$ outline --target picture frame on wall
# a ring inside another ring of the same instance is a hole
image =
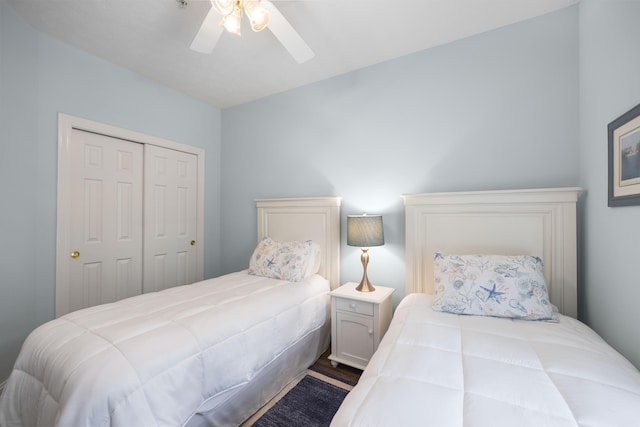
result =
[[[639,104],[608,124],[608,203],[608,207],[640,205],[640,104]]]

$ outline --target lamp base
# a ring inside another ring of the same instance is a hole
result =
[[[366,292],[371,292],[375,291],[375,287],[371,284],[366,276],[365,275],[359,284],[355,289],[357,290],[355,291]]]
[[[371,292],[375,291],[375,289],[368,279],[367,274],[367,267],[369,259],[368,248],[362,248],[361,260],[363,265],[363,270],[364,270],[362,279],[359,284],[355,289],[361,292]]]

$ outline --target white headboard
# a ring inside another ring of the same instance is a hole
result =
[[[488,191],[403,195],[406,214],[406,294],[417,292],[434,293],[432,255],[438,251],[456,254],[536,255],[541,257],[545,265],[545,277],[548,283],[551,302],[557,306],[562,313],[573,317],[577,317],[577,275],[576,204],[581,188],[552,188],[544,189]]]
[[[267,236],[277,241],[296,241],[313,240],[321,246],[322,258],[319,274],[328,279],[333,290],[340,285],[340,213],[341,197],[320,197],[318,198],[300,198],[260,199],[256,200],[258,225],[258,241]]]

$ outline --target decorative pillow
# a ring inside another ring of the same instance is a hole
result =
[[[543,262],[539,257],[529,256],[477,255],[453,255],[436,252],[434,257],[435,294],[433,310],[462,314],[515,318],[534,320],[558,320],[549,299],[543,272]]]
[[[250,260],[248,273],[254,275],[296,282],[316,273],[319,269],[320,263],[320,249],[319,245],[310,240],[302,242],[277,242],[269,237],[265,237],[259,243],[253,253]]]

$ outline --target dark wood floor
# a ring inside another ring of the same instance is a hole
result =
[[[315,370],[337,378],[353,384],[357,383],[362,373],[362,370],[345,365],[339,364],[335,369],[331,365],[331,361],[327,358],[331,353],[329,348],[316,362],[311,368]]]

